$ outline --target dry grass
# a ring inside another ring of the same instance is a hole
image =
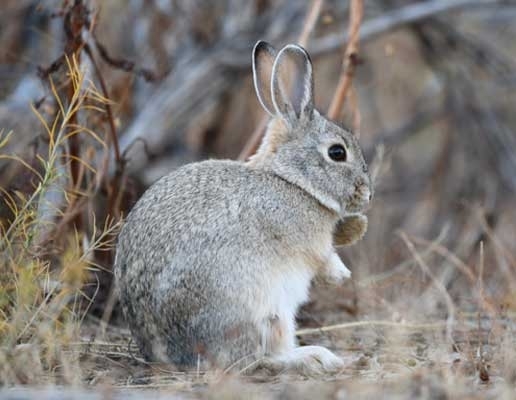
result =
[[[129,393],[144,396],[152,389],[152,396],[162,395],[191,396],[195,398],[240,398],[253,395],[257,398],[315,398],[333,398],[338,393],[353,394],[354,398],[376,398],[381,391],[386,398],[401,399],[424,398],[478,398],[486,399],[511,398],[514,393],[515,356],[514,321],[507,318],[495,321],[483,318],[481,331],[477,328],[476,315],[464,315],[454,330],[454,346],[450,347],[445,339],[444,324],[419,324],[376,322],[342,325],[330,336],[300,331],[302,340],[307,343],[323,343],[341,354],[348,362],[348,366],[337,376],[314,381],[287,375],[273,377],[262,375],[239,377],[236,371],[202,371],[180,372],[168,365],[147,363],[140,358],[126,331],[110,328],[103,338],[95,337],[98,326],[91,320],[83,325],[81,341],[69,343],[63,347],[66,355],[77,360],[83,385],[104,389],[110,387],[109,393]],[[492,324],[502,326],[507,331],[500,336],[492,335]],[[484,368],[489,377],[482,376]]]
[[[69,171],[70,158],[66,154],[67,143],[73,135],[91,135],[98,143],[103,142],[96,134],[86,128],[71,123],[71,116],[79,112],[95,108],[105,101],[90,84],[84,81],[84,76],[74,59],[67,61],[68,69],[67,78],[73,88],[73,95],[66,104],[62,101],[53,82],[49,83],[58,105],[55,120],[48,125],[43,116],[36,111],[47,133],[48,147],[46,154],[36,154],[33,166],[21,158],[5,154],[0,157],[9,157],[30,171],[31,176],[29,194],[18,191],[3,190],[3,200],[10,212],[10,218],[2,222],[2,234],[0,242],[1,279],[0,294],[0,380],[3,384],[38,383],[44,376],[52,382],[78,382],[80,376],[77,356],[65,353],[65,347],[78,337],[80,324],[86,315],[92,300],[84,291],[85,285],[91,284],[92,273],[97,270],[93,257],[94,252],[111,248],[119,223],[107,218],[99,230],[93,220],[91,235],[87,236],[71,227],[63,226],[62,222],[70,220],[69,215],[75,213],[76,204],[86,202],[94,193],[94,183],[90,187],[70,186]],[[79,159],[81,176],[95,176],[96,169],[83,159]],[[12,137],[8,134],[3,139],[4,146]]]

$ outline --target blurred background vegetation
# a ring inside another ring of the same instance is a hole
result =
[[[210,158],[244,159],[252,153],[266,118],[254,94],[251,72],[251,49],[259,38],[280,46],[292,42],[302,42],[314,61],[316,105],[326,113],[342,76],[352,78],[342,106],[334,113],[337,120],[356,132],[376,176],[375,200],[369,215],[369,230],[362,243],[340,252],[354,278],[339,288],[315,287],[311,302],[300,312],[299,323],[304,329],[354,321],[389,321],[393,324],[444,322],[440,333],[427,340],[413,367],[437,360],[430,343],[438,343],[444,354],[462,362],[461,376],[489,383],[494,375],[512,384],[516,382],[514,330],[516,294],[516,2],[505,0],[373,0],[369,1],[317,0],[106,0],[3,0],[0,16],[0,188],[1,256],[0,295],[0,381],[7,383],[70,382],[93,380],[81,367],[82,355],[68,350],[81,339],[93,344],[96,337],[127,338],[113,292],[111,271],[117,228],[144,190],[158,178],[185,163]],[[326,341],[343,351],[358,351],[366,372],[382,345],[363,331],[352,334],[331,328],[332,334],[301,336],[302,343]],[[361,36],[350,50],[352,10]],[[403,338],[402,360],[412,354],[413,336]],[[392,345],[378,326],[372,330]],[[381,363],[397,371],[396,361]],[[24,369],[29,361],[37,367]]]

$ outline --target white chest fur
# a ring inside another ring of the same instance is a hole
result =
[[[274,269],[274,273],[263,285],[261,291],[262,295],[259,303],[255,303],[255,315],[257,324],[262,327],[262,344],[264,352],[276,352],[287,351],[295,346],[295,317],[299,307],[308,300],[310,284],[313,277],[313,269],[298,263],[295,265],[281,265]]]
[[[310,268],[297,265],[296,267],[284,269],[276,276],[276,281],[272,284],[270,294],[270,305],[271,311],[281,318],[294,319],[299,306],[308,300],[310,284],[313,277],[313,273]]]

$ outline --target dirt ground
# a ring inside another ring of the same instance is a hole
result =
[[[179,372],[167,365],[149,363],[142,359],[127,330],[119,328],[108,328],[103,335],[94,320],[86,322],[79,342],[70,343],[66,351],[73,361],[69,370],[58,374],[81,385],[83,389],[59,388],[59,379],[49,379],[50,386],[43,385],[42,389],[13,389],[0,392],[0,399],[122,399],[126,398],[219,399],[315,399],[319,398],[348,399],[515,399],[516,361],[515,315],[496,320],[470,315],[463,315],[452,333],[452,341],[447,343],[446,324],[442,322],[413,323],[388,321],[362,321],[324,327],[330,331],[318,333],[299,330],[301,344],[323,344],[347,360],[347,367],[336,376],[313,379],[290,375],[270,376],[264,373],[242,376],[236,370]]]

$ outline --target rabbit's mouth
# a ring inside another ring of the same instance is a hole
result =
[[[352,213],[362,212],[367,210],[369,206],[372,199],[372,193],[368,185],[361,183],[355,184],[355,189],[353,193],[349,198],[347,202],[346,209],[347,212]]]

